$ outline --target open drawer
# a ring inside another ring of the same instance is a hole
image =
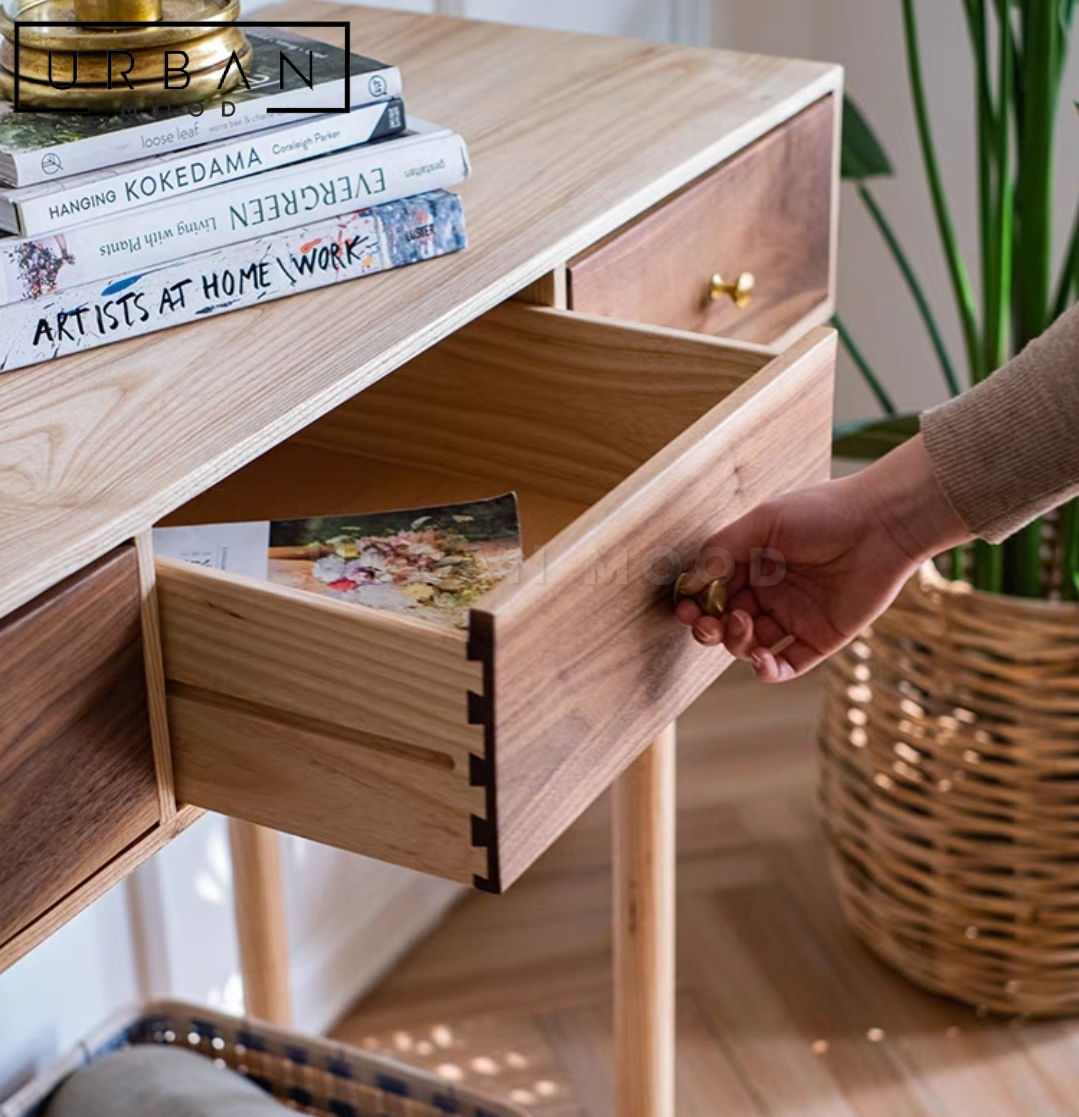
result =
[[[467,633],[165,559],[158,563],[162,631],[177,792],[187,802],[493,891],[507,887],[729,663],[724,652],[700,648],[672,619],[671,582],[709,533],[767,497],[828,474],[835,341],[831,332],[818,329],[779,357],[761,347],[509,303],[458,332],[181,509],[168,524],[278,519],[424,506],[518,492],[528,559],[517,575],[480,600]]]

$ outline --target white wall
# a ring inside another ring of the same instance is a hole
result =
[[[66,1050],[120,1006],[134,1002],[138,994],[131,934],[123,888],[112,891],[0,977],[0,1101],[24,1083],[35,1071]]]

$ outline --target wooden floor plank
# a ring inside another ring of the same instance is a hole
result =
[[[817,808],[814,736],[819,680],[765,689],[733,671],[679,722],[679,834],[678,1117],[1079,1117],[1079,1025],[983,1019],[971,1008],[919,991],[875,959],[849,934],[834,896]],[[603,798],[505,897],[472,897],[337,1027],[336,1036],[352,1042],[374,1042],[398,1057],[462,1072],[470,1084],[517,1100],[538,1117],[614,1117],[611,1106],[610,807]],[[455,1046],[419,1055],[415,1045],[437,1028],[450,1028]],[[475,1058],[497,1062],[496,1074],[476,1070]],[[410,1036],[411,1051],[395,1048],[403,1029]]]
[[[941,1113],[1003,1117],[1035,1113],[1053,1117],[1073,1117],[1078,1111],[1079,1095],[1073,1092],[1062,1101],[1050,1075],[1038,1068],[1039,1030],[1050,1026],[982,1018],[972,1008],[918,991],[870,955],[847,931],[832,890],[817,885],[827,880],[827,855],[821,840],[792,840],[792,833],[818,831],[815,812],[808,804],[787,802],[776,806],[774,816],[788,835],[784,841],[768,841],[768,813],[759,806],[749,827],[756,830],[778,881],[798,908],[805,924],[828,949],[828,965],[839,988],[859,990],[864,1010],[885,1022],[886,1042],[895,1046],[911,1077],[929,1088]]]

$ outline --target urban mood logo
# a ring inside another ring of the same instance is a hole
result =
[[[176,45],[161,49],[160,81],[139,83],[140,105],[135,96],[136,87],[129,76],[136,66],[135,53],[125,48],[86,50],[60,48],[48,50],[47,83],[53,90],[67,93],[62,107],[20,105],[20,81],[25,80],[20,73],[20,32],[22,28],[37,30],[50,27],[94,31],[129,28],[202,28],[219,31],[225,28],[340,29],[344,36],[342,71],[343,104],[294,107],[266,106],[265,113],[323,115],[349,113],[352,109],[350,72],[351,44],[349,21],[242,21],[226,24],[219,21],[72,21],[54,22],[14,22],[14,85],[13,111],[31,113],[88,113],[99,111],[78,104],[80,54],[92,56],[96,67],[105,58],[105,89],[119,93],[117,110],[123,116],[149,113],[162,119],[179,115],[201,116],[211,109],[229,117],[235,113],[235,103],[217,94],[207,101],[194,100],[189,103],[177,103],[174,98],[191,84],[189,52]],[[264,76],[257,87],[261,92],[296,90],[302,85],[315,91],[315,58],[327,44],[314,40],[311,49],[279,50],[279,77],[268,84]],[[250,92],[255,88],[239,52],[234,49],[222,67],[216,91]],[[164,98],[156,104],[146,102],[147,87],[160,87]],[[92,84],[85,80],[81,88],[86,89]],[[138,52],[145,58],[144,48]]]

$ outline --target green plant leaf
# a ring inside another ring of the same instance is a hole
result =
[[[918,434],[920,427],[918,414],[908,414],[882,419],[836,424],[833,428],[833,453],[836,457],[855,460],[876,460]]]
[[[861,182],[868,178],[894,175],[894,169],[882,146],[862,113],[849,97],[845,97],[843,107],[842,145],[841,152],[841,174],[844,179]]]

